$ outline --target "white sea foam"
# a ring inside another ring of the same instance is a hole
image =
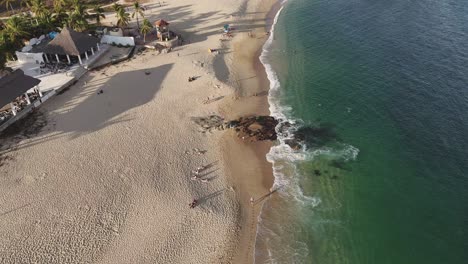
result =
[[[338,149],[325,147],[307,151],[305,146],[298,150],[293,149],[286,143],[288,139],[292,139],[295,131],[304,123],[302,120],[291,118],[293,109],[289,106],[281,105],[280,100],[281,91],[280,88],[280,82],[277,74],[268,60],[269,55],[271,55],[275,26],[284,7],[281,7],[275,16],[270,33],[269,37],[265,43],[260,58],[260,62],[264,65],[270,84],[269,94],[268,98],[270,114],[281,122],[276,128],[278,136],[278,144],[272,147],[266,157],[269,162],[273,164],[274,184],[273,188],[279,190],[279,194],[287,199],[291,199],[301,206],[312,207],[316,207],[320,205],[321,201],[320,197],[310,196],[305,195],[302,190],[299,183],[300,176],[297,164],[301,162],[309,161],[318,156],[325,156],[334,159],[340,159],[344,161],[353,160],[357,157],[358,149],[352,146],[344,144],[339,144]],[[305,244],[300,247],[296,244],[292,252],[298,252],[299,248],[304,257],[309,253]],[[257,232],[257,238],[260,231],[267,232],[272,236],[281,234],[276,234],[271,230],[266,230],[262,223]],[[274,253],[268,248],[268,259],[273,260]],[[259,223],[264,222],[259,215]],[[282,1],[283,4],[288,1]],[[281,126],[287,124],[289,126]]]
[[[274,37],[274,31],[278,18],[284,8],[282,6],[275,16],[268,40],[264,44],[260,59],[265,68],[270,85],[269,94],[268,98],[270,114],[282,123],[288,122],[291,126],[285,131],[279,131],[280,125],[276,128],[278,135],[279,144],[272,147],[266,157],[269,162],[273,164],[273,172],[275,180],[273,188],[280,190],[283,195],[291,195],[298,201],[302,203],[309,203],[315,206],[320,203],[320,199],[313,197],[308,197],[303,194],[297,181],[300,177],[291,177],[291,174],[297,174],[297,170],[293,162],[309,160],[310,156],[304,149],[300,150],[294,150],[284,141],[291,138],[300,120],[295,120],[288,117],[293,109],[289,106],[281,105],[279,101],[280,91],[280,82],[278,76],[271,65],[268,61],[268,57],[270,53]],[[289,175],[286,175],[286,170]],[[284,4],[286,0],[281,3]]]
[[[292,139],[297,128],[303,125],[303,121],[292,118],[292,107],[280,104],[281,85],[277,74],[269,62],[268,58],[273,50],[272,47],[275,31],[275,27],[283,8],[282,6],[275,16],[271,30],[271,34],[265,43],[260,58],[260,62],[264,65],[270,84],[269,94],[268,98],[270,114],[281,122],[276,128],[278,135],[278,144],[272,147],[266,157],[269,162],[273,164],[274,184],[274,188],[279,189],[282,195],[292,196],[296,200],[302,204],[306,204],[315,207],[321,203],[320,198],[316,197],[307,197],[301,190],[299,182],[300,176],[295,164],[312,160],[318,156],[345,161],[355,160],[359,152],[357,148],[347,144],[339,143],[332,147],[324,147],[313,149],[309,149],[305,145],[299,150],[293,149],[286,143],[288,139]],[[287,126],[281,126],[285,124],[290,124]],[[282,1],[283,4],[288,1]]]
[[[358,157],[359,150],[353,146],[343,143],[337,143],[331,146],[316,148],[308,148],[304,145],[298,150],[293,149],[286,143],[288,139],[292,139],[297,129],[305,123],[301,120],[292,118],[292,114],[293,110],[291,106],[282,105],[280,100],[281,92],[281,85],[278,75],[274,70],[268,59],[271,55],[277,54],[278,49],[274,50],[272,46],[274,38],[274,32],[276,24],[283,9],[282,6],[275,16],[271,30],[271,34],[265,43],[260,58],[260,62],[264,65],[270,86],[268,99],[270,114],[281,122],[276,128],[278,136],[278,144],[272,147],[266,156],[267,160],[272,163],[274,178],[274,189],[279,189],[278,193],[293,205],[297,205],[301,208],[316,208],[323,202],[318,196],[309,196],[304,193],[299,182],[302,177],[298,168],[298,164],[312,160],[318,157],[333,160],[337,160],[346,162],[354,160]],[[308,254],[308,248],[305,243],[298,241],[291,241],[292,245],[286,245],[282,243],[280,247],[275,247],[275,250],[279,250],[283,252],[276,252],[268,248],[267,250],[268,258],[271,263],[277,263],[275,257],[288,257],[285,250],[295,255],[299,252],[301,256],[305,258]],[[262,214],[258,218],[260,225],[257,231],[257,238],[260,232],[266,233],[270,236],[263,237],[265,243],[270,245],[271,239],[276,241],[277,236],[281,236],[265,226],[263,221],[270,221],[267,219],[262,219]],[[286,4],[286,0],[281,2]]]
[[[327,158],[331,160],[333,159],[336,160],[341,160],[346,162],[348,161],[352,161],[356,159],[359,153],[359,149],[351,145],[342,143],[340,143],[332,147],[324,147],[318,148],[308,152],[308,154],[306,160],[311,160],[315,157],[319,156]]]

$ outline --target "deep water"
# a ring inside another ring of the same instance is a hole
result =
[[[281,190],[264,206],[256,247],[256,263],[383,264],[457,264],[468,263],[468,0],[289,0],[279,14],[271,45],[267,44],[263,57],[272,83],[270,101],[273,114],[296,123],[306,137],[306,148],[296,153],[282,143],[273,148],[267,158],[274,163],[276,184]]]

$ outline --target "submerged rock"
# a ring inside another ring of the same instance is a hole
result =
[[[302,148],[302,144],[301,144],[302,142],[297,139],[287,139],[283,141],[292,148],[292,149],[297,151],[301,149]]]

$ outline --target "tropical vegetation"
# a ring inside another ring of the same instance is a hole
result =
[[[5,7],[7,11],[9,7],[12,12],[14,12],[14,10],[12,4],[13,2],[14,4],[15,0],[2,0],[0,3],[3,4],[5,4]]]
[[[151,22],[147,19],[146,18],[143,21],[141,29],[140,27],[140,32],[143,34],[144,38],[144,43],[146,43],[146,35],[152,30],[153,26]]]
[[[0,0],[1,6],[13,12],[13,6],[17,7],[14,14],[6,19],[0,21],[0,68],[4,68],[5,61],[14,58],[14,53],[23,46],[23,42],[27,39],[45,34],[51,31],[59,31],[62,27],[66,26],[80,32],[88,30],[95,26],[101,24],[101,20],[105,18],[105,9],[101,6],[95,4],[103,1],[63,0]],[[112,5],[117,18],[117,26],[122,28],[127,27],[131,17],[136,17],[138,23],[140,18],[144,18],[143,12],[144,10],[137,1],[133,5],[135,10],[131,16],[125,9],[123,5],[117,4]],[[148,22],[143,22],[143,32],[149,33],[148,26]]]
[[[121,28],[123,31],[124,27],[127,27],[130,20],[130,15],[122,6],[118,6],[117,5],[116,10],[117,26]]]
[[[139,20],[139,16],[140,16],[144,18],[144,8],[140,5],[138,1],[135,1],[133,5],[134,11],[132,14],[132,18],[136,16],[137,26],[139,30],[140,28]]]
[[[93,16],[96,21],[97,26],[98,25],[101,25],[101,18],[105,19],[106,18],[104,14],[104,9],[100,6],[95,6],[93,9],[94,14]]]

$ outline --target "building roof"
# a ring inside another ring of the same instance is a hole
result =
[[[30,89],[39,84],[42,81],[40,80],[24,74],[24,72],[20,69],[18,69],[9,74],[1,78],[0,79],[0,107],[2,107],[13,101],[18,97],[25,93]]]
[[[66,27],[64,27],[60,33],[51,41],[47,45],[42,52],[49,54],[68,55],[78,56],[91,49],[91,47],[95,47],[99,40],[96,38],[88,35],[88,34],[75,31]]]
[[[161,19],[157,21],[153,24],[157,27],[161,27],[168,26],[169,24],[168,22],[162,19]]]

